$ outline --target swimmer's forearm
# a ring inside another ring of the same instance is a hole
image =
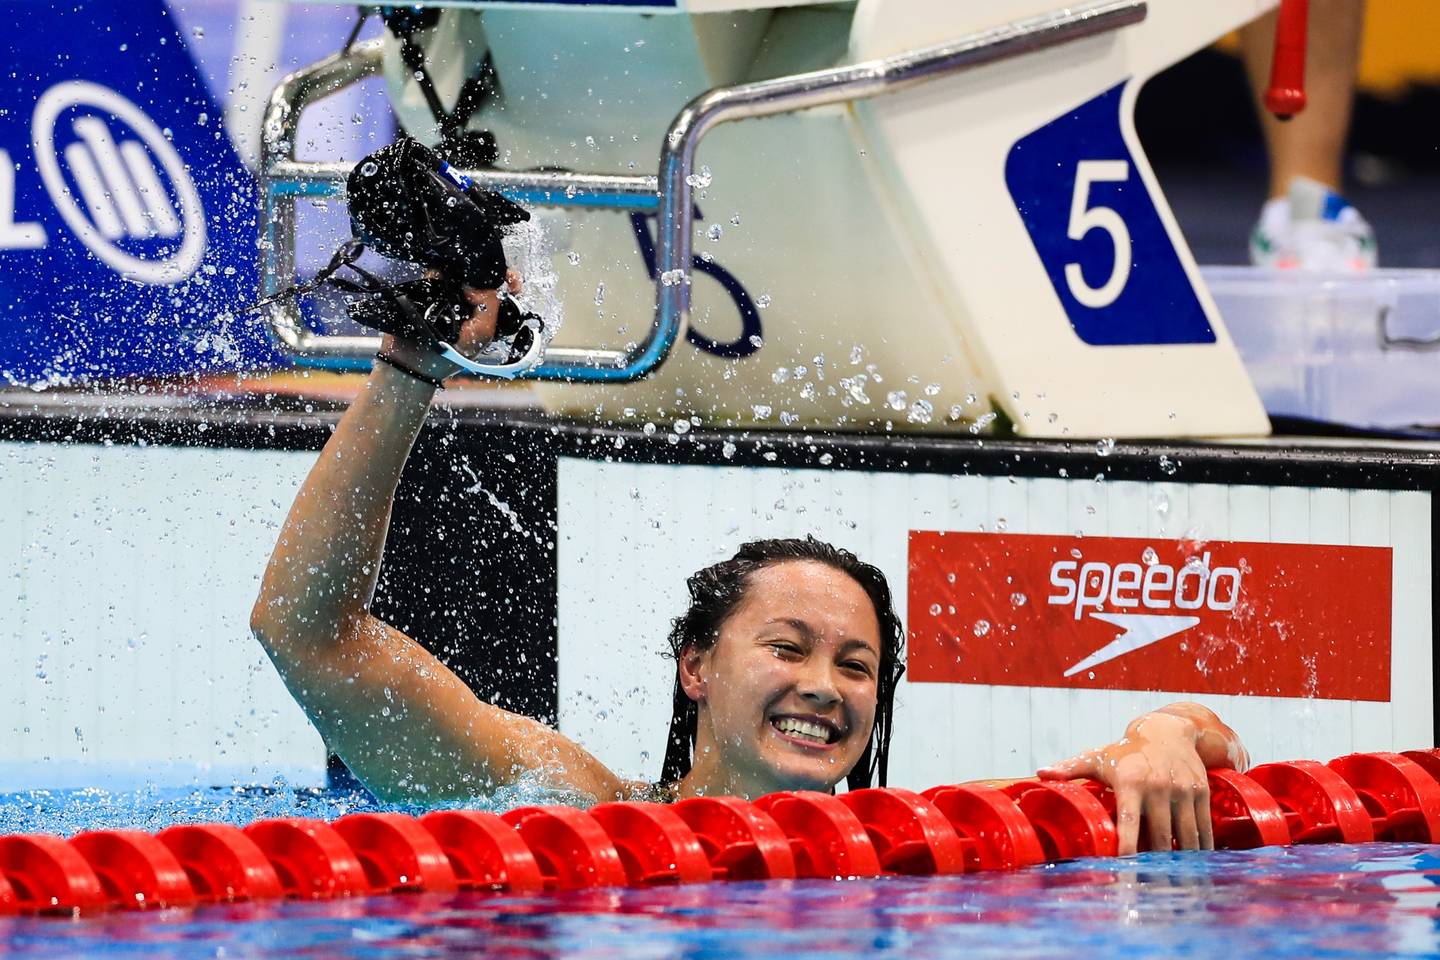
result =
[[[1249,766],[1250,761],[1248,753],[1238,735],[1211,710],[1197,703],[1180,701],[1155,711],[1185,718],[1196,726],[1196,750],[1207,769],[1227,768],[1243,771]]]
[[[338,627],[368,610],[380,567],[393,497],[402,471],[425,418],[435,388],[385,364],[377,363],[362,391],[341,420],[298,493],[264,575],[261,592],[252,615],[252,625],[263,640],[304,635],[318,639],[335,639]]]

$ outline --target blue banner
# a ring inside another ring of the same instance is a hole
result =
[[[10,76],[0,90],[0,380],[11,383],[63,383],[100,377],[164,375],[257,368],[284,362],[266,338],[258,314],[239,312],[256,294],[256,185],[222,129],[222,107],[212,99],[164,0],[102,0],[82,4],[0,0],[0,44]]]

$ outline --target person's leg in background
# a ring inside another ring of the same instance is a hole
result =
[[[1360,270],[1376,265],[1376,243],[1370,226],[1341,196],[1344,157],[1354,96],[1365,6],[1364,0],[1310,0],[1305,83],[1308,105],[1289,121],[1279,121],[1262,104],[1269,78],[1277,17],[1275,10],[1241,30],[1242,54],[1253,92],[1270,161],[1269,198],[1250,238],[1251,262],[1266,266],[1326,270]]]

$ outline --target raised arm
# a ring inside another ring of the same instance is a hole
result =
[[[1115,791],[1120,855],[1136,853],[1143,816],[1151,849],[1169,850],[1174,839],[1182,849],[1213,849],[1208,768],[1246,769],[1250,759],[1237,734],[1209,709],[1195,702],[1178,702],[1135,718],[1118,741],[1039,770],[1042,779],[1092,778],[1104,782]]]
[[[396,488],[436,388],[388,364],[377,362],[360,394],[343,417],[297,495],[267,567],[250,625],[288,686],[329,744],[373,792],[386,797],[470,797],[533,772],[543,782],[611,800],[625,785],[592,756],[550,727],[480,701],[458,677],[410,638],[369,614]],[[446,361],[422,348],[387,338],[386,350],[422,375],[439,379],[454,371]],[[494,335],[495,293],[474,291],[476,312],[463,337],[479,343]]]

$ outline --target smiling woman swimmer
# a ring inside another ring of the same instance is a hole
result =
[[[603,800],[728,794],[751,798],[775,791],[884,784],[896,685],[903,668],[903,634],[883,573],[848,553],[811,539],[763,541],[742,546],[735,557],[694,574],[689,581],[691,608],[676,620],[670,640],[677,664],[674,713],[660,785],[625,781],[570,739],[548,726],[483,702],[451,671],[404,634],[369,613],[397,483],[439,382],[458,369],[427,346],[388,337],[363,389],[343,417],[297,495],[264,576],[250,625],[292,692],[328,742],[367,786],[384,798],[472,797],[526,777]],[[1143,823],[1153,849],[1212,847],[1206,768],[1244,766],[1248,760],[1237,736],[1207,708],[1180,702],[1138,717],[1115,743],[1040,770],[1046,778],[1094,777],[1116,789],[1121,853],[1134,853]],[[472,351],[494,337],[499,292],[466,289],[473,310],[457,345]],[[520,280],[512,271],[508,288],[518,293]]]

